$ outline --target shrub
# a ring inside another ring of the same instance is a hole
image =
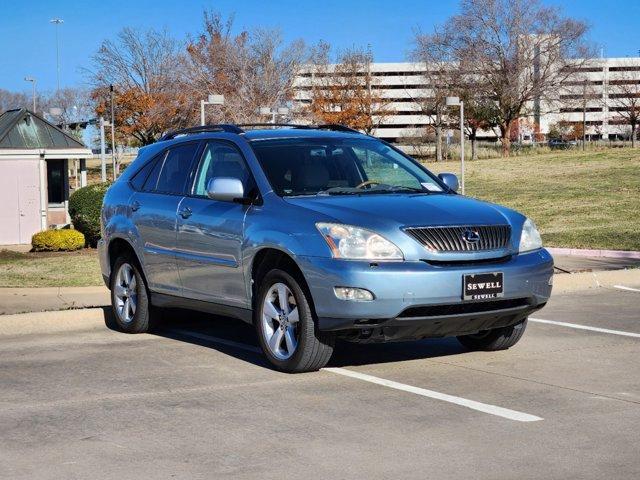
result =
[[[34,251],[71,251],[80,249],[85,246],[85,236],[79,231],[71,229],[63,229],[59,230],[48,230],[37,233],[33,235],[31,243]]]
[[[95,247],[100,237],[100,218],[103,199],[106,192],[111,183],[106,182],[104,183],[96,184],[81,188],[72,193],[69,199],[69,213],[75,229],[83,233],[86,239],[87,245]]]

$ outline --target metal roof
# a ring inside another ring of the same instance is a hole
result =
[[[85,145],[36,114],[23,108],[5,111],[0,117],[0,149],[87,149]]]

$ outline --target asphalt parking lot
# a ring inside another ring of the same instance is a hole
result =
[[[639,478],[640,465],[640,290],[604,289],[555,296],[534,318],[556,323],[531,322],[522,341],[510,350],[496,353],[466,352],[453,338],[368,346],[341,344],[329,368],[313,374],[289,375],[272,371],[256,350],[252,328],[232,320],[176,311],[158,334],[131,336],[107,329],[102,309],[87,311],[88,327],[48,333],[4,334],[0,339],[0,478],[23,479],[98,478],[370,478],[475,478]]]

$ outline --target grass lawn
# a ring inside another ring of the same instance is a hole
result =
[[[531,217],[539,228],[546,246],[606,249],[640,250],[640,149],[610,149],[601,151],[577,151],[552,153],[534,156],[467,161],[465,178],[467,195],[511,207]],[[436,173],[447,171],[459,174],[459,162],[427,162],[427,167]]]
[[[0,287],[43,287],[66,286],[95,286],[103,284],[96,249],[86,249],[74,252],[37,252],[21,253],[4,250],[0,250]]]

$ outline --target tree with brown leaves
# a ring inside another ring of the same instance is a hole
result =
[[[372,56],[370,50],[356,49],[349,50],[340,55],[336,64],[331,64],[329,60],[330,46],[322,41],[315,49],[311,56],[312,65],[307,68],[311,70],[311,102],[308,107],[308,113],[313,120],[318,123],[341,124],[371,134],[390,113],[390,101],[378,93],[377,82],[371,71]]]
[[[93,70],[89,72],[90,79],[94,86],[91,95],[94,102],[96,114],[110,117],[110,96],[109,85],[114,85],[115,122],[117,135],[120,142],[144,145],[152,143],[168,130],[186,127],[191,123],[194,113],[184,91],[180,86],[182,82],[180,64],[180,52],[178,43],[165,31],[159,31],[152,29],[144,31],[125,28],[119,32],[115,41],[107,40],[102,43],[98,51],[93,57]]]

